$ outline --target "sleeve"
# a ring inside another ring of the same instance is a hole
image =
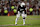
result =
[[[20,11],[20,7],[19,5],[17,11]]]

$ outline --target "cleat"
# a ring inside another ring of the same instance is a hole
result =
[[[15,25],[17,25],[16,23]]]
[[[24,23],[23,25],[25,25]]]

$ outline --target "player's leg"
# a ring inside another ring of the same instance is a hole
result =
[[[17,23],[19,16],[20,18],[20,14],[19,10],[17,16],[16,14],[17,17],[15,21],[15,26]]]
[[[25,19],[26,15],[24,11],[23,11],[22,15],[23,19],[23,25],[25,25]]]

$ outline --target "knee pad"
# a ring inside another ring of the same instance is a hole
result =
[[[26,14],[22,14],[23,19],[25,16],[26,18]]]
[[[15,15],[17,16],[18,19],[20,16],[20,14]]]
[[[24,17],[24,14],[22,14],[22,17]]]
[[[25,17],[27,17],[27,14],[25,14]]]

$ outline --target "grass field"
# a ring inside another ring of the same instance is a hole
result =
[[[20,15],[20,17],[18,21],[18,25],[14,25],[15,23],[16,16],[0,16],[0,27],[40,27],[40,15],[36,15],[32,16],[33,15],[28,15],[26,18],[25,23],[26,21],[26,25],[22,25],[23,23],[23,19]]]

